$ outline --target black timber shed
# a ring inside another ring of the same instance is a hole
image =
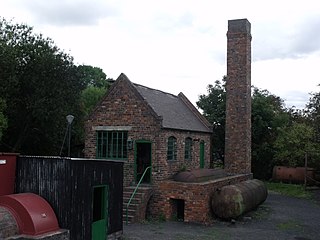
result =
[[[15,186],[16,193],[29,192],[37,194],[46,199],[54,210],[61,228],[70,229],[70,239],[97,239],[92,235],[105,235],[103,239],[111,235],[115,238],[122,235],[123,227],[122,228],[123,170],[123,162],[93,159],[87,159],[59,157],[27,156],[19,156],[17,160],[17,172]],[[102,218],[105,222],[100,222]]]

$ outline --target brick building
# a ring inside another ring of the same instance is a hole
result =
[[[170,179],[177,171],[199,168],[208,168],[210,163],[210,142],[212,130],[211,126],[182,93],[177,96],[133,83],[122,73],[112,85],[107,94],[94,110],[86,123],[85,157],[125,160],[124,169],[124,186],[135,185],[140,179],[142,174],[147,167],[152,166],[143,179],[143,183],[156,184],[165,179]]]
[[[163,216],[167,219],[174,218],[181,219],[186,222],[194,222],[207,224],[211,222],[213,217],[210,204],[210,198],[217,189],[226,185],[238,183],[252,178],[251,169],[251,43],[250,23],[247,19],[229,20],[228,25],[227,79],[226,88],[227,92],[225,170],[224,174],[219,176],[212,172],[212,176],[201,182],[182,182],[171,180],[174,175],[183,170],[192,170],[204,168],[209,168],[212,128],[207,121],[188,100],[181,92],[178,96],[132,83],[125,75],[121,74],[87,120],[86,127],[85,156],[89,158],[100,158],[125,160],[124,169],[124,209],[130,216],[131,222],[143,219],[147,211],[154,216]],[[147,173],[142,180],[145,184],[138,194],[140,199],[134,199],[134,209],[127,209],[126,205],[133,190],[130,186],[135,186],[146,169]],[[200,174],[204,171],[190,173]]]

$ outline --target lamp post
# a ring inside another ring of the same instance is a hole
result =
[[[71,135],[71,125],[74,119],[74,116],[72,115],[68,115],[67,114],[66,119],[68,123],[69,138],[68,141],[68,157],[70,157],[70,151]]]

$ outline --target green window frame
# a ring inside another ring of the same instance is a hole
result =
[[[172,161],[178,160],[177,159],[177,139],[173,136],[172,136],[168,138],[167,147],[167,160]]]
[[[188,137],[186,138],[185,139],[185,160],[192,160],[192,138]]]
[[[96,157],[100,159],[118,159],[123,160],[128,158],[128,148],[127,144],[128,140],[128,132],[126,131],[97,131],[97,152]]]

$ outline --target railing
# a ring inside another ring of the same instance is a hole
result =
[[[138,183],[131,196],[127,204],[126,209],[126,225],[128,225],[128,209],[132,200],[136,193],[136,192],[138,189],[146,173],[150,168],[151,170],[151,166],[150,166],[148,167],[147,167],[143,173],[143,174]]]

